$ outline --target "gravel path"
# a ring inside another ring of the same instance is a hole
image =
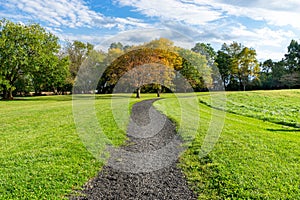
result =
[[[183,150],[180,146],[181,142],[180,138],[176,134],[175,126],[170,120],[153,108],[152,103],[156,100],[147,100],[133,105],[130,122],[128,126],[127,132],[129,139],[125,145],[117,149],[109,148],[110,156],[108,162],[94,179],[88,182],[83,188],[82,194],[86,197],[73,197],[70,199],[137,199],[141,200],[146,199],[197,199],[196,195],[188,188],[187,183],[181,170],[177,167],[178,159],[178,154]]]

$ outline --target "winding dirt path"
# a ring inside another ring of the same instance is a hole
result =
[[[83,192],[84,197],[73,197],[70,199],[99,199],[103,200],[108,199],[134,199],[138,200],[149,199],[197,199],[196,195],[188,188],[187,183],[183,174],[177,166],[179,153],[183,150],[180,146],[181,141],[176,132],[174,124],[166,117],[152,107],[152,104],[155,100],[148,100],[137,103],[133,107],[130,122],[128,126],[127,133],[129,139],[126,144],[117,149],[109,149],[111,155],[107,163],[95,178],[88,182],[83,188]]]

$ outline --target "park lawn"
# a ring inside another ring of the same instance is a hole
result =
[[[101,160],[95,159],[82,143],[77,133],[72,112],[72,96],[48,96],[44,97],[34,97],[18,98],[13,101],[0,101],[0,178],[0,199],[60,199],[65,198],[74,191],[78,189],[91,178],[95,176],[103,164]],[[113,145],[121,145],[126,139],[124,130],[118,127],[115,123],[111,109],[111,95],[98,95],[95,101],[97,116],[101,126]],[[119,98],[116,98],[115,105],[118,105],[118,101],[128,101],[130,96],[123,95]],[[156,96],[153,94],[140,99],[130,98],[130,105],[137,101]]]
[[[300,135],[299,129],[287,126],[277,124],[245,116],[230,113],[226,113],[225,121],[223,130],[218,141],[211,152],[206,157],[199,157],[200,150],[210,122],[212,115],[224,116],[222,110],[216,110],[212,113],[212,109],[208,106],[200,103],[200,116],[201,120],[199,128],[193,127],[197,133],[196,137],[187,150],[181,157],[180,164],[191,186],[198,194],[200,199],[300,199]],[[170,117],[177,125],[181,122],[180,111],[177,98],[168,98],[163,100],[155,102],[155,106]],[[268,93],[276,102],[275,97],[268,92],[256,92],[256,95],[264,96],[264,93]],[[246,97],[248,101],[254,101],[250,93]],[[199,93],[198,96],[201,100],[207,93]],[[182,102],[189,102],[189,97],[181,97],[186,99]],[[287,99],[293,102],[292,106],[296,106],[296,101]],[[241,93],[237,92],[236,95],[244,95],[249,93]],[[258,101],[256,105],[259,107],[260,99],[254,98]],[[278,96],[278,102],[282,98]],[[192,112],[190,109],[184,112]],[[293,94],[292,99],[297,94]],[[273,94],[277,94],[275,90]]]
[[[185,137],[196,131],[196,137],[192,144],[182,156],[180,165],[183,169],[191,185],[199,195],[199,199],[255,199],[259,198],[266,199],[299,199],[300,189],[299,175],[300,141],[298,129],[291,127],[276,124],[249,117],[228,113],[226,115],[224,128],[214,149],[209,155],[203,158],[199,158],[199,152],[212,115],[224,116],[224,111],[216,110],[212,113],[210,107],[200,103],[200,128],[190,126],[185,129],[180,129]],[[97,174],[103,164],[101,160],[95,159],[82,143],[77,133],[72,112],[72,96],[50,96],[48,97],[32,97],[14,101],[0,101],[0,108],[0,199],[60,199],[65,198],[75,190],[80,188],[86,181]],[[98,95],[95,102],[98,120],[108,139],[115,145],[121,145],[126,139],[124,129],[126,123],[118,127],[113,118],[110,95]],[[180,107],[176,98],[170,94],[162,94],[165,99],[155,102],[156,106],[170,117],[178,125],[182,120]],[[194,115],[195,111],[189,104],[192,99],[187,95],[180,96],[186,104],[185,111],[188,115]],[[117,106],[128,100],[128,95],[118,95],[112,110],[125,109]],[[143,95],[141,99],[130,98],[130,105],[141,100],[153,98],[154,94]],[[199,100],[209,93],[198,93]],[[252,97],[247,97],[250,102]]]
[[[300,90],[271,90],[269,91],[259,91],[237,92],[226,92],[226,111],[231,113],[235,113],[241,115],[252,117],[276,123],[296,127],[300,127]],[[217,107],[219,106],[214,104],[211,100],[214,95],[217,96],[220,94],[216,93],[212,93],[212,95],[203,95],[199,96],[201,102],[207,105]],[[214,98],[218,100],[218,97]],[[215,104],[219,104],[216,101]]]

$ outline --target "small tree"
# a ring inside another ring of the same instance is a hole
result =
[[[258,62],[256,58],[256,51],[253,49],[245,47],[245,49],[244,47],[240,53],[239,52],[237,63],[238,61],[238,73],[237,73],[239,81],[244,91],[246,90],[246,86],[249,84],[249,80],[257,77],[259,72],[259,66]]]

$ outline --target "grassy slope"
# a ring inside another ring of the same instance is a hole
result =
[[[50,96],[48,97],[32,97],[14,101],[0,102],[0,192],[0,199],[59,199],[63,198],[72,192],[72,189],[78,189],[90,178],[96,175],[103,163],[97,160],[88,152],[77,134],[72,113],[72,96]],[[99,96],[96,101],[97,116],[108,138],[116,145],[122,144],[125,139],[124,131],[119,129],[116,125],[112,116],[110,96]],[[116,100],[118,106],[118,101],[124,101],[124,97]],[[137,100],[133,99],[131,104]]]
[[[300,106],[299,102],[300,94],[300,90],[276,90],[274,91],[262,91],[240,92],[227,92],[226,109],[229,112],[252,117],[280,124],[285,125],[296,127],[300,127]],[[206,95],[200,95],[200,101],[210,106],[212,105],[211,101],[210,96]]]
[[[201,125],[198,134],[193,144],[185,153],[181,159],[181,165],[189,181],[199,195],[199,199],[247,199],[245,198],[254,199],[300,199],[300,165],[299,161],[300,157],[300,137],[298,129],[292,128],[248,117],[232,114],[226,114],[225,125],[218,142],[212,152],[204,158],[199,158],[199,152],[211,118],[211,108],[200,103]],[[156,102],[156,106],[177,122],[180,121],[180,112],[177,101],[174,97],[160,101]],[[199,98],[203,98],[203,94],[199,94]],[[243,110],[243,114],[247,114],[247,110]],[[223,111],[217,111],[217,115]],[[263,95],[263,93],[259,93],[256,95]],[[274,95],[270,95],[274,100]],[[251,102],[251,97],[247,99]],[[236,93],[237,96],[242,93]],[[295,100],[293,105],[297,103]]]

